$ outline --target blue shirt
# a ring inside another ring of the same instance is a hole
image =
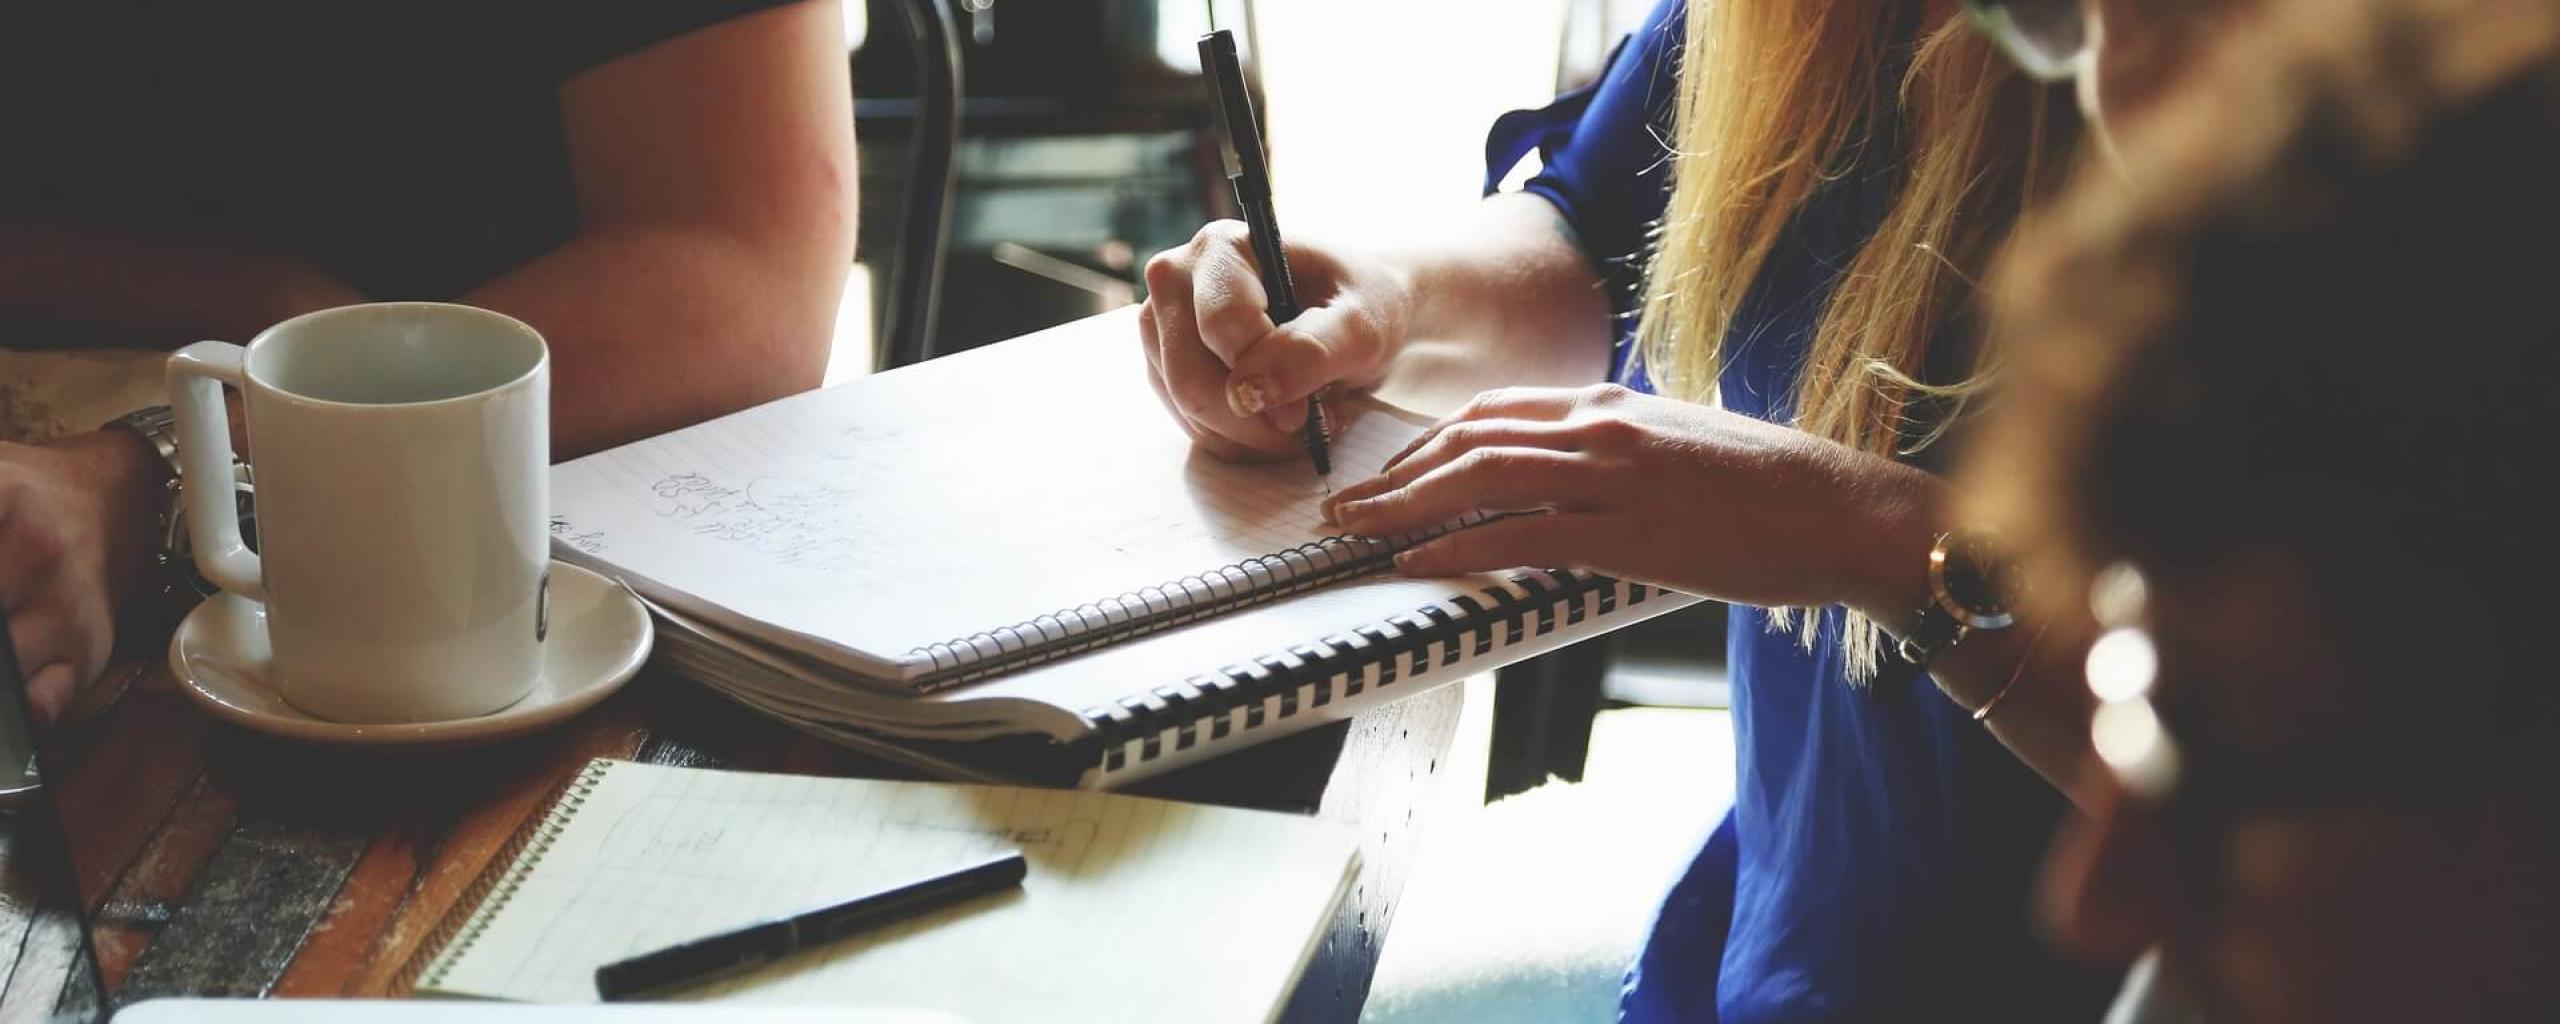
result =
[[[1738,762],[1734,805],[1669,892],[1623,994],[1622,1017],[1630,1021],[2097,1020],[2116,979],[2066,966],[2045,955],[2034,938],[2028,889],[2063,802],[1931,683],[1904,670],[1864,689],[1849,684],[1838,639],[1842,609],[1823,609],[1822,641],[1809,651],[1759,609],[1735,607],[1729,619],[1728,650]],[[1666,0],[1612,59],[1601,80],[1540,110],[1506,115],[1488,140],[1489,174],[1496,179],[1533,148],[1544,167],[1524,188],[1554,204],[1572,227],[1621,313],[1612,373],[1639,388],[1646,382],[1627,371],[1642,252],[1663,210],[1683,17],[1680,0]],[[1721,398],[1732,411],[1789,423],[1800,367],[1836,273],[1872,232],[1892,199],[1894,152],[1880,152],[1817,196],[1796,218],[1750,290],[1727,338]]]

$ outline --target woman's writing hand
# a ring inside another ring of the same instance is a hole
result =
[[[1747,416],[1610,386],[1571,389],[1515,389],[1487,392],[1419,437],[1377,477],[1344,488],[1327,503],[1328,516],[1349,533],[1385,535],[1427,528],[1472,511],[1521,514],[1424,542],[1398,558],[1400,570],[1422,577],[1530,566],[1586,569],[1731,601],[1770,606],[1890,606],[1907,599],[1921,572],[1935,521],[1936,481],[1926,473]]]
[[[1412,291],[1402,275],[1382,262],[1318,245],[1288,244],[1295,294],[1304,311],[1289,323],[1275,326],[1266,311],[1268,301],[1245,225],[1231,220],[1207,224],[1188,245],[1157,255],[1145,269],[1149,296],[1139,318],[1151,384],[1198,446],[1226,459],[1285,457],[1298,452],[1307,396],[1337,381],[1359,389],[1374,384],[1403,340]]]

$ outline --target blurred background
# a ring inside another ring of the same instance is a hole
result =
[[[1651,4],[1638,0],[947,0],[958,30],[964,85],[944,297],[937,311],[936,350],[956,351],[1126,304],[1140,294],[1140,269],[1153,253],[1185,242],[1203,221],[1230,214],[1194,43],[1213,24],[1238,32],[1266,125],[1279,208],[1289,231],[1347,241],[1387,241],[1380,233],[1415,229],[1467,209],[1481,192],[1483,135],[1494,116],[1534,105],[1596,74],[1615,40],[1638,23]],[[914,49],[883,4],[848,4],[847,42],[853,51],[863,174],[862,256],[838,331],[830,383],[869,372],[895,254],[900,210],[912,192],[907,172],[919,114]]]

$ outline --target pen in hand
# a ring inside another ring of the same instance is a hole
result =
[[[1300,313],[1272,198],[1267,164],[1257,120],[1245,84],[1232,32],[1218,29],[1202,37],[1197,46],[1211,90],[1223,166],[1245,221],[1267,297],[1267,312],[1274,325],[1287,323]],[[1330,437],[1323,413],[1322,388],[1306,397],[1306,419],[1300,430],[1300,439],[1329,495]]]

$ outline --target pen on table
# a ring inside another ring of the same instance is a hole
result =
[[[605,965],[595,971],[596,990],[604,1001],[625,1001],[675,991],[762,966],[801,950],[829,943],[864,930],[901,921],[947,904],[1022,884],[1028,863],[1015,851],[955,870],[841,903],[700,938]]]
[[[1267,164],[1258,123],[1246,86],[1232,31],[1220,29],[1206,34],[1197,42],[1203,70],[1210,85],[1224,171],[1234,189],[1236,200],[1247,225],[1266,293],[1268,314],[1275,325],[1293,320],[1300,312],[1274,209]],[[1330,477],[1330,439],[1323,419],[1320,390],[1306,398],[1306,420],[1300,438],[1319,476]]]

